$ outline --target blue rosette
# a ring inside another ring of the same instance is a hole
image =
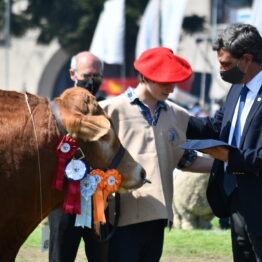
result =
[[[80,226],[84,228],[85,226],[89,228],[91,228],[92,214],[92,200],[91,196],[93,195],[96,190],[97,186],[97,182],[95,177],[90,175],[85,176],[80,182],[81,202],[81,215],[77,215],[76,217],[75,226],[78,227]]]
[[[87,200],[93,195],[96,190],[97,186],[97,182],[94,176],[88,175],[83,179],[81,180],[80,185],[80,191],[82,196]]]

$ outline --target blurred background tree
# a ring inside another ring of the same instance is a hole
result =
[[[63,49],[67,51],[70,55],[74,54],[80,50],[85,50],[89,49],[99,16],[104,4],[105,0],[68,0],[64,1],[58,0],[28,0],[28,5],[26,9],[18,14],[11,11],[11,34],[17,37],[22,37],[28,29],[39,28],[39,34],[37,42],[43,44],[49,44],[52,40],[56,38]],[[138,29],[138,22],[143,12],[148,0],[126,0],[126,27],[125,48],[128,60],[134,57],[134,52],[136,37]],[[3,0],[0,0],[0,29],[2,32],[4,25],[4,11],[5,5]],[[20,0],[10,0],[11,10],[13,5]]]

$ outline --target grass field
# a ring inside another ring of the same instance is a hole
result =
[[[169,230],[166,230],[165,237],[164,250],[161,262],[232,262],[230,238],[230,230],[220,230],[217,226],[217,219],[214,219],[213,226],[214,229],[210,230],[191,230],[189,231],[173,229],[169,232]],[[48,262],[48,252],[40,252],[41,240],[41,227],[39,226],[30,236],[20,250],[16,262]],[[83,247],[80,247],[76,262],[82,262],[86,261],[84,253]]]

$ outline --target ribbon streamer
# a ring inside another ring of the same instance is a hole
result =
[[[99,223],[101,223],[105,224],[106,222],[106,220],[104,212],[105,208],[103,194],[103,188],[106,186],[104,185],[105,181],[103,179],[105,172],[99,169],[98,169],[91,171],[90,174],[94,176],[97,182],[97,188],[93,196],[93,217],[95,229],[95,230],[98,234]]]
[[[81,194],[81,214],[76,215],[75,226],[76,227],[83,227],[81,228],[87,227],[91,229],[92,227],[92,200],[90,196],[88,200],[86,200]]]
[[[75,140],[68,136],[64,136],[62,139],[55,152],[58,157],[58,163],[54,179],[51,187],[53,188],[61,191],[63,188],[64,177],[64,173],[65,165],[68,159],[72,158],[76,152],[77,148],[76,142]]]
[[[83,229],[86,225],[86,227],[91,228],[92,216],[92,200],[91,196],[93,195],[96,190],[97,186],[97,183],[95,177],[90,175],[88,175],[83,179],[82,179],[80,183],[81,201],[81,215],[77,215],[76,217],[75,226],[81,226]]]
[[[65,169],[65,175],[68,179],[68,183],[67,194],[64,201],[63,210],[64,213],[79,214],[81,214],[80,199],[80,182],[85,176],[88,171],[88,168],[85,163],[81,160],[72,159],[67,165]]]
[[[69,181],[68,184],[67,193],[64,200],[63,209],[62,211],[65,213],[77,214],[81,214],[80,197],[80,181]]]

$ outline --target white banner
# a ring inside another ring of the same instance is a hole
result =
[[[251,24],[255,26],[258,30],[260,34],[261,36],[262,34],[262,17],[261,13],[262,7],[262,1],[260,0],[254,0],[252,7],[251,18]]]
[[[161,11],[161,45],[169,48],[176,52],[177,47],[179,42],[181,32],[182,24],[185,12],[186,6],[188,1],[186,0],[162,0]]]
[[[136,49],[136,58],[144,51],[150,48],[156,47],[160,45],[160,13],[160,1],[162,0],[150,0],[145,10],[140,26],[137,38]]]
[[[140,27],[137,40],[136,47],[136,58],[144,51],[150,48],[156,47],[161,45],[162,46],[171,48],[175,53],[176,51],[180,37],[182,24],[185,12],[186,7],[188,0],[150,0],[145,10]]]
[[[91,52],[105,62],[109,64],[124,64],[124,52],[125,18],[125,0],[107,0],[104,4],[104,8],[99,18],[95,32],[92,41],[90,48]]]

